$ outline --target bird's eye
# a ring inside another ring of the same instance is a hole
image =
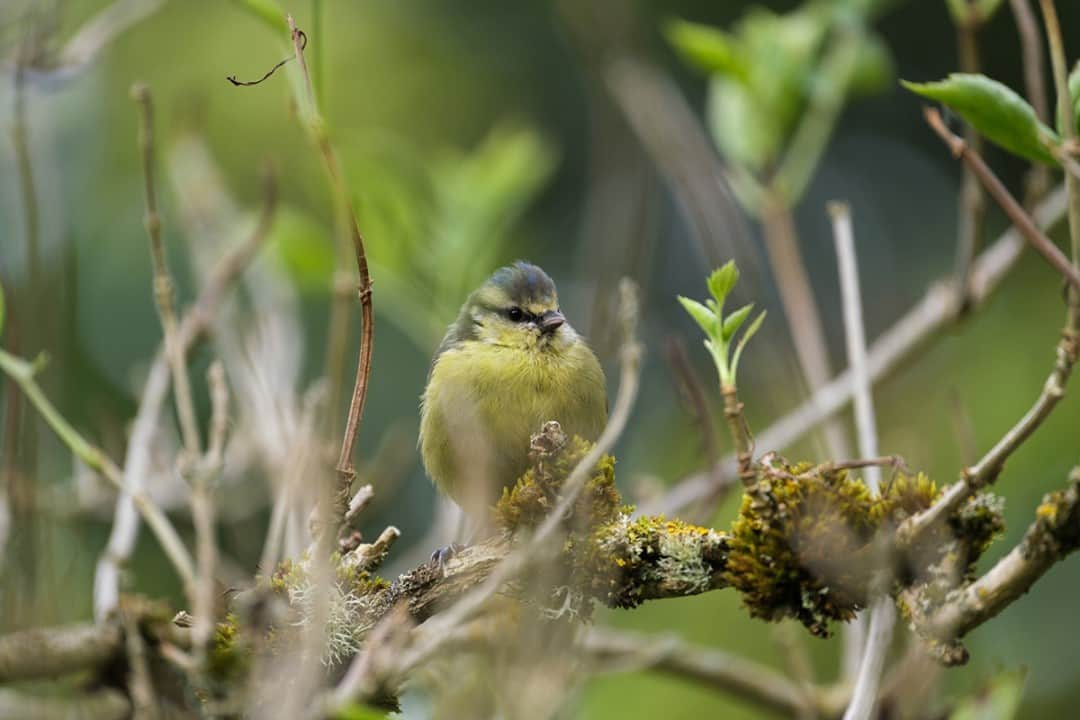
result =
[[[524,318],[524,313],[521,308],[513,307],[508,312],[508,316],[511,321],[516,322],[521,322]]]

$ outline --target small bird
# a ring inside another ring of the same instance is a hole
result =
[[[467,299],[434,355],[422,399],[419,444],[425,468],[436,487],[451,497],[480,528],[486,527],[489,508],[497,501],[504,487],[511,486],[529,466],[530,437],[548,420],[557,420],[566,434],[594,442],[606,425],[607,409],[605,378],[599,362],[582,337],[569,325],[561,311],[554,282],[540,267],[521,261],[498,270]]]

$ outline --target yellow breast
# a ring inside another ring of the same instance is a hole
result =
[[[583,341],[579,341],[559,352],[503,346],[480,342],[465,342],[442,353],[435,363],[423,398],[420,443],[425,466],[431,479],[471,515],[479,518],[496,499],[504,486],[511,485],[528,466],[529,437],[547,420],[558,420],[566,433],[594,441],[606,423],[606,393],[603,373],[596,358]]]

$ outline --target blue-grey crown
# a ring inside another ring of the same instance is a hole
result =
[[[501,268],[494,272],[488,282],[503,290],[511,298],[516,302],[523,304],[549,301],[555,296],[556,291],[554,283],[544,270],[537,266],[524,261],[517,261],[512,264]]]

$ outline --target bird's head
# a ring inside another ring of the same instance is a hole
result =
[[[556,288],[550,277],[539,267],[519,260],[511,265],[499,269],[478,289],[467,300],[459,320],[458,332],[460,337],[500,346],[531,350],[551,349],[557,351],[575,341],[577,336],[560,311]]]

